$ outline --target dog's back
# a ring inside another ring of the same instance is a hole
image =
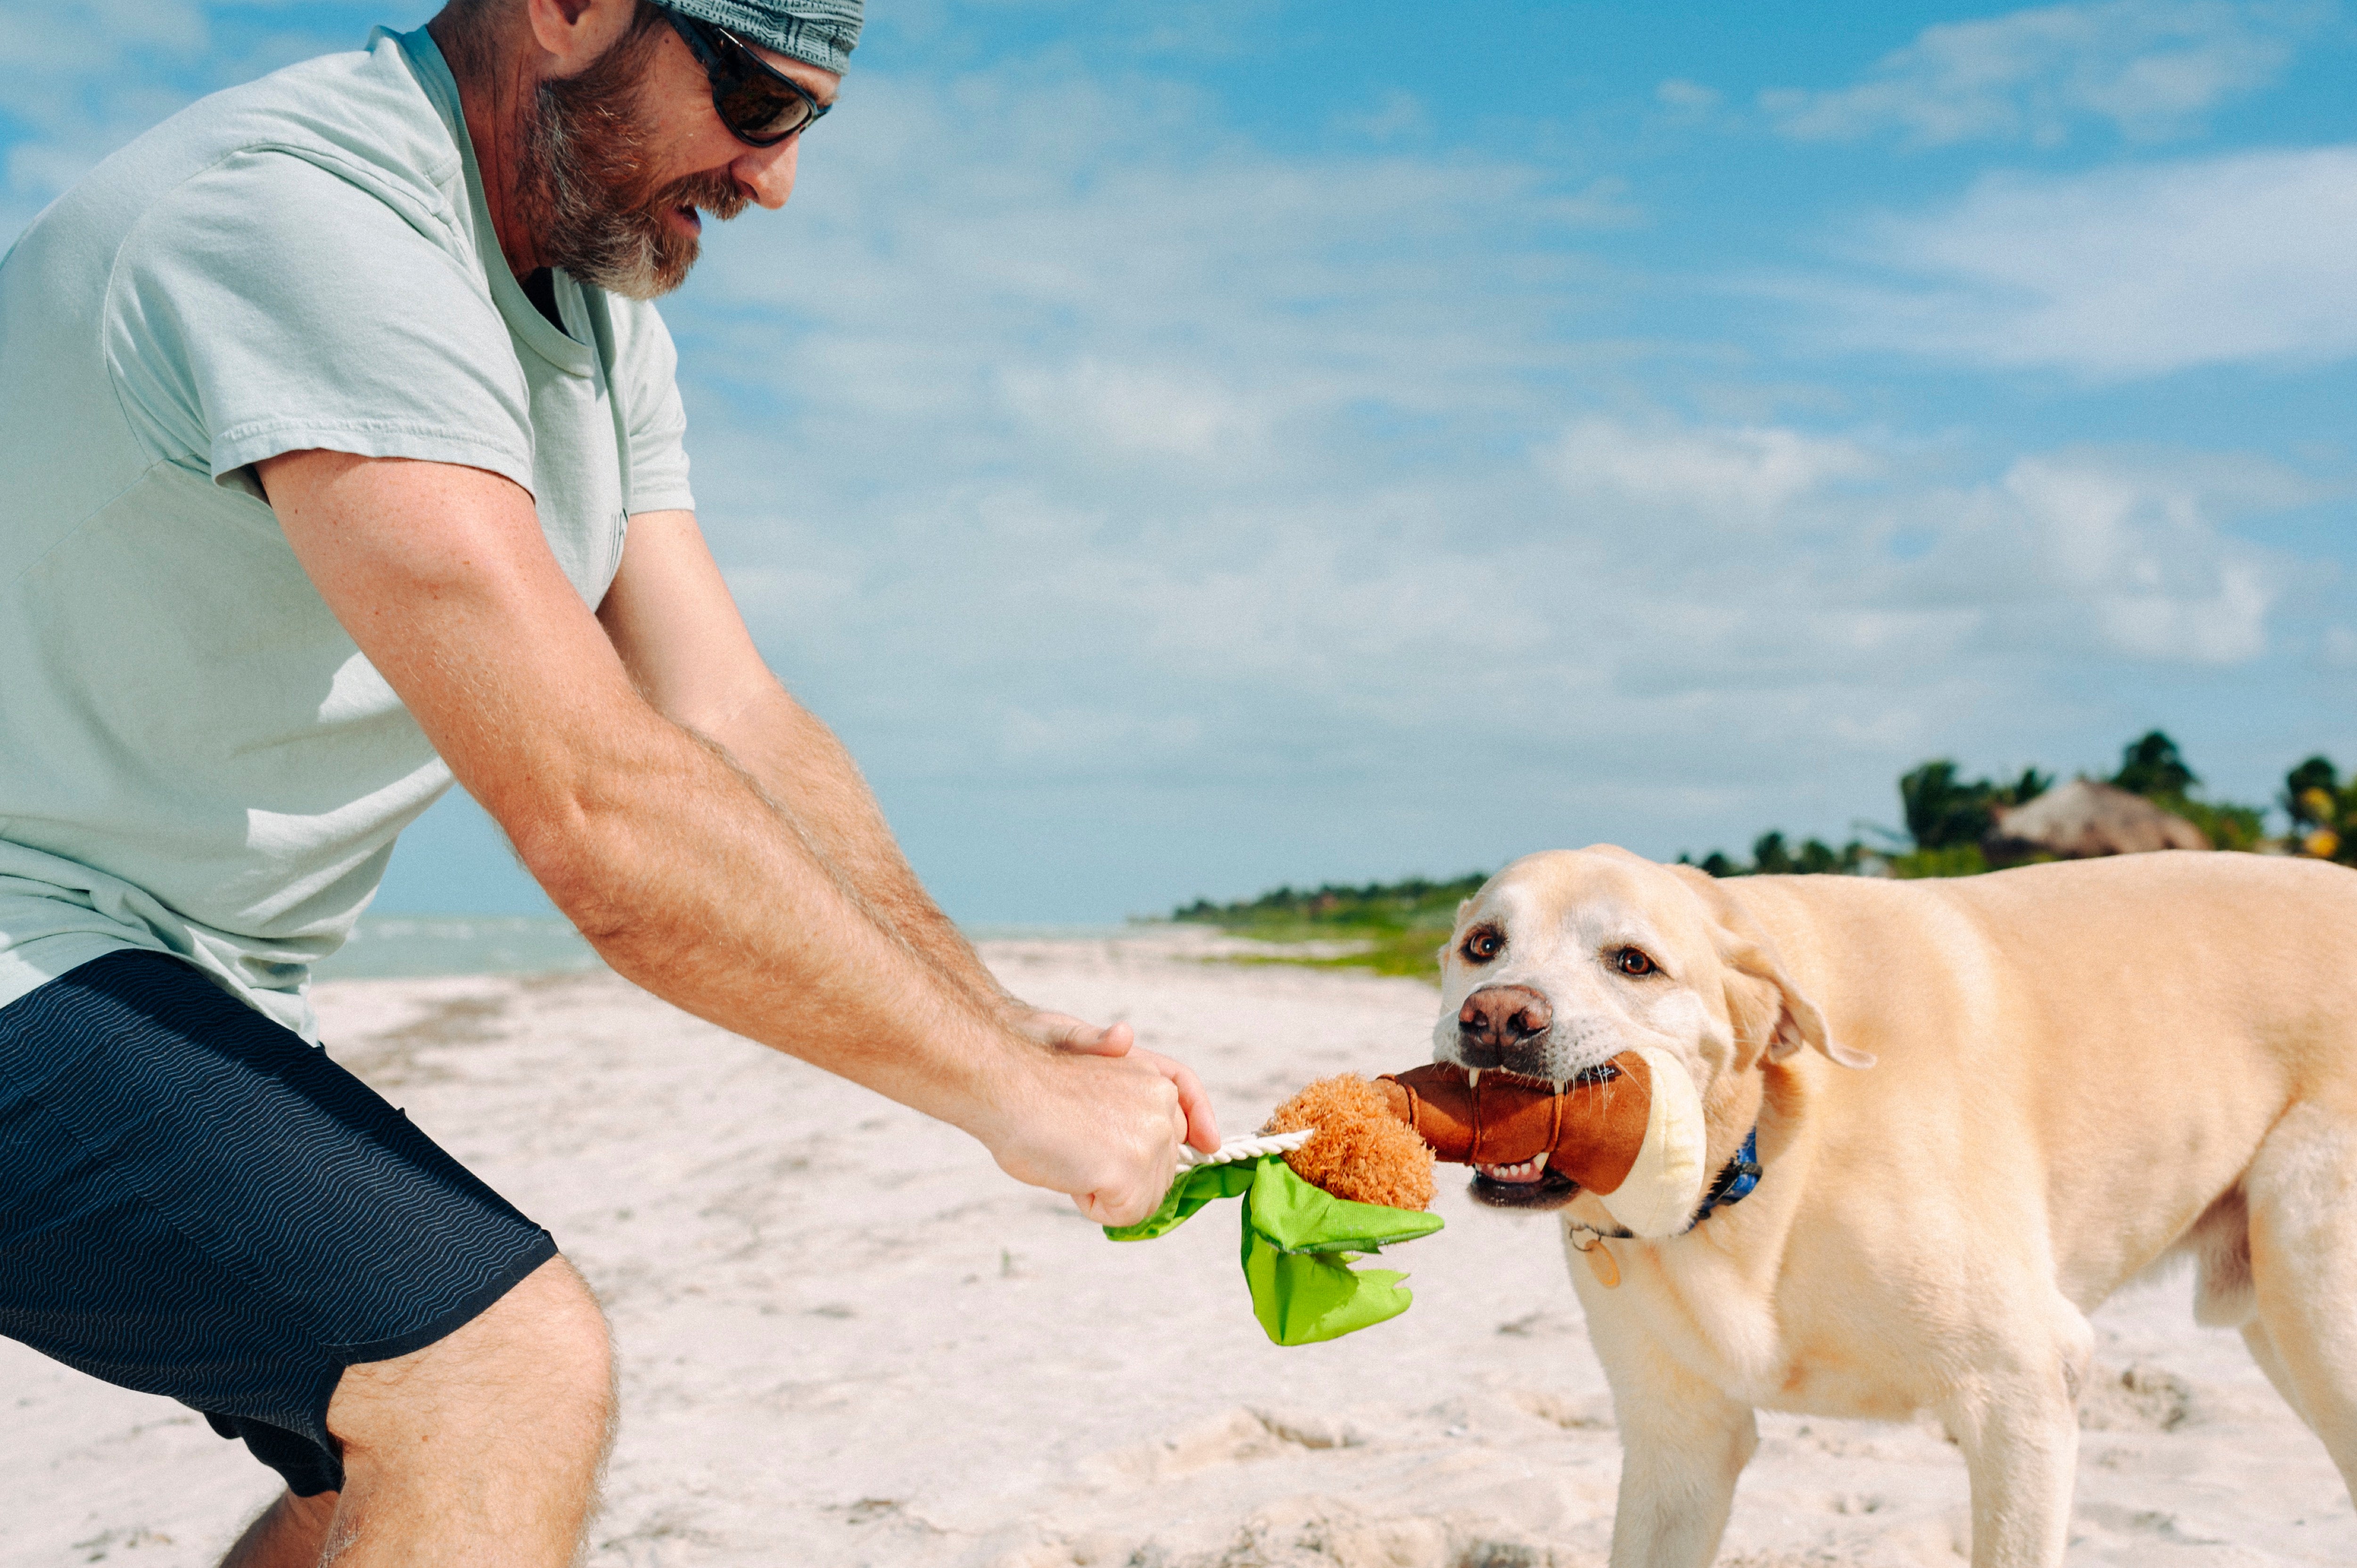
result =
[[[2295,1104],[2341,1107],[2357,1119],[2357,872],[2315,860],[2234,854],[2167,853],[2037,865],[1975,877],[1913,882],[1819,876],[1745,879],[1734,895],[1773,937],[1794,978],[1824,1011],[1835,1038],[1878,1058],[1871,1072],[1823,1074],[1831,1161],[1872,1157],[1876,1187],[1956,1183],[1959,1172],[2040,1171],[2038,1209],[2071,1298],[2088,1307],[2168,1251],[2240,1182],[2269,1132]],[[1896,1121],[1907,1137],[1847,1140],[1840,1131]],[[1908,1168],[1889,1168],[1895,1148]]]

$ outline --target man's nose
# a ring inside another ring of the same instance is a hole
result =
[[[731,164],[731,172],[740,187],[751,192],[753,199],[765,209],[775,210],[787,203],[795,183],[801,136],[799,133],[774,146],[760,148],[748,148]]]
[[[1543,1043],[1552,1023],[1552,1008],[1544,995],[1526,986],[1501,984],[1484,987],[1469,994],[1458,1011],[1460,1054],[1465,1066],[1522,1071],[1537,1066],[1535,1047]]]

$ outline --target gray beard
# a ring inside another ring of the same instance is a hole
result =
[[[660,34],[650,28],[624,38],[579,76],[540,83],[524,136],[516,201],[547,264],[563,268],[579,281],[632,299],[651,299],[683,284],[701,251],[698,236],[682,233],[667,220],[669,212],[680,207],[702,207],[725,219],[741,209],[744,200],[728,177],[697,176],[658,189],[648,177],[645,151],[647,134],[638,112],[638,86]]]

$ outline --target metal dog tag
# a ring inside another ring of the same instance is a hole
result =
[[[1585,1246],[1575,1243],[1576,1249],[1583,1253],[1598,1283],[1606,1289],[1616,1288],[1622,1279],[1617,1262],[1600,1236],[1589,1234]]]

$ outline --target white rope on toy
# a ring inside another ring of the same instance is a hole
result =
[[[1314,1135],[1315,1128],[1278,1133],[1256,1135],[1229,1140],[1209,1155],[1187,1146],[1180,1149],[1177,1168],[1181,1173],[1201,1166],[1228,1164],[1259,1157],[1266,1155],[1287,1153],[1299,1147]]]

